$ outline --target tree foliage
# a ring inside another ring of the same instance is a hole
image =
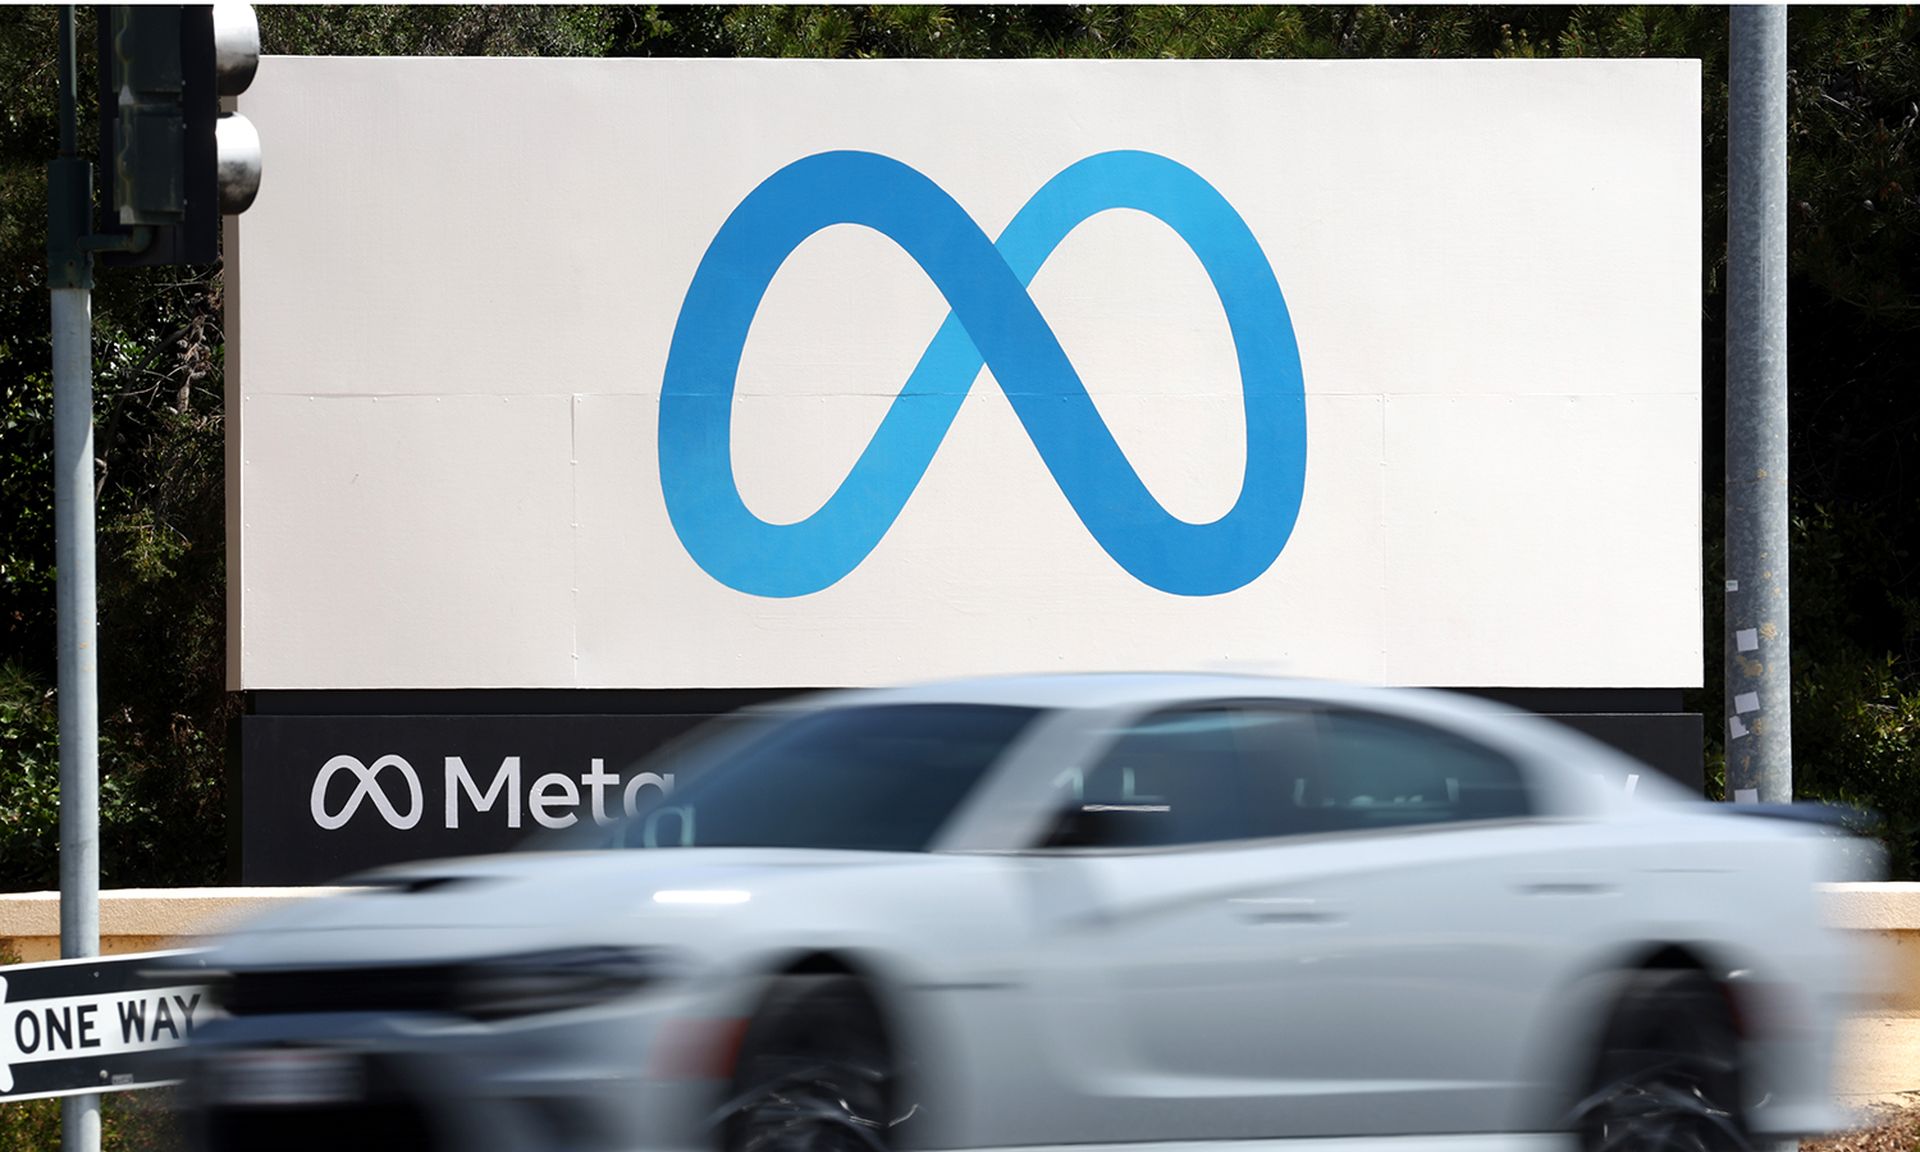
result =
[[[221,355],[218,279],[212,270],[157,269],[100,274],[96,283],[94,349],[98,542],[96,549],[101,711],[103,882],[111,885],[196,883],[221,876],[224,865],[224,746],[232,704],[224,691],[224,542]],[[0,80],[11,94],[0,131],[0,264],[7,272],[0,297],[0,597],[0,885],[50,888],[57,866],[57,769],[49,308],[45,267],[46,165],[56,146],[55,8],[15,8],[0,12]],[[93,85],[90,53],[81,52],[83,92]],[[82,8],[81,39],[90,43],[90,10]],[[81,137],[91,139],[91,101]]]
[[[1920,599],[1913,545],[1920,522],[1920,478],[1905,469],[1920,433],[1920,249],[1913,147],[1920,102],[1920,16],[1910,7],[1793,9],[1790,18],[1790,257],[1796,773],[1802,793],[1868,802],[1888,814],[1896,866],[1906,875],[1920,855],[1920,768],[1913,756],[1920,706]],[[1719,715],[1726,10],[1656,7],[1088,7],[260,7],[265,50],[303,54],[675,56],[1252,58],[1676,56],[1702,60],[1704,430],[1705,684],[1694,705],[1712,719]],[[219,269],[102,272],[95,299],[105,879],[108,884],[212,883],[223,876],[228,748],[236,701],[224,691],[224,479]],[[0,9],[0,81],[10,96],[0,135],[0,473],[0,886],[45,887],[54,879],[52,442],[44,246],[45,164],[54,151],[54,9]],[[91,91],[91,54],[82,50],[83,91]]]

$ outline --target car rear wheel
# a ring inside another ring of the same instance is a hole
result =
[[[888,1152],[894,1120],[895,1065],[878,1010],[858,979],[842,975],[786,976],[775,981],[760,1012],[749,1025],[737,1060],[732,1097],[719,1116],[725,1152]]]
[[[1587,1093],[1575,1107],[1572,1120],[1585,1152],[1742,1152],[1750,1148],[1741,1113],[1740,1047],[1731,1007],[1722,989],[1706,974],[1696,970],[1656,970],[1629,974],[1608,1024]]]

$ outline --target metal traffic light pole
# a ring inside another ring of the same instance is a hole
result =
[[[219,114],[218,95],[236,95],[252,80],[259,49],[257,24],[248,6],[100,11],[104,91],[102,119],[116,221],[103,232],[94,228],[93,166],[79,154],[76,12],[69,4],[58,15],[59,152],[48,169],[48,241],[54,430],[60,821],[59,871],[61,952],[64,958],[96,957],[99,951],[99,794],[93,398],[91,376],[91,290],[96,252],[117,266],[206,262],[216,258],[220,215],[246,210],[259,183],[259,138],[242,116]],[[100,1095],[85,1093],[63,1099],[62,1146],[69,1152],[100,1152]]]
[[[259,26],[247,4],[166,10],[101,10],[102,126],[116,221],[103,231],[94,229],[94,170],[79,149],[79,69],[73,5],[60,9],[60,154],[46,170],[46,259],[54,325],[54,555],[60,660],[60,955],[69,958],[100,955],[100,653],[94,608],[94,379],[92,375],[94,252],[119,265],[212,261],[222,214],[247,210],[259,185],[259,137],[244,116],[219,114],[219,96],[241,94],[259,62]],[[66,1097],[61,1108],[61,1141],[68,1152],[100,1151],[100,1093]]]
[[[75,11],[64,5],[59,14],[60,151],[49,172],[49,278],[51,297],[54,418],[60,825],[59,877],[61,953],[66,959],[98,955],[98,722],[95,594],[94,459],[90,353],[92,254],[84,247],[91,223],[91,165],[77,156]],[[101,1136],[98,1094],[82,1094],[63,1099],[62,1146],[72,1152],[99,1152]]]

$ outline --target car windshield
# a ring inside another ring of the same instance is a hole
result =
[[[565,847],[779,847],[909,852],[926,850],[972,789],[1039,712],[1033,708],[972,704],[898,704],[828,708],[790,716],[737,721],[649,761],[648,769],[676,777],[672,792],[610,827],[578,829]]]

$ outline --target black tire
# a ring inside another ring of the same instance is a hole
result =
[[[1623,987],[1606,1028],[1586,1091],[1573,1110],[1571,1120],[1584,1152],[1746,1152],[1750,1148],[1742,1108],[1741,1047],[1730,1003],[1723,989],[1704,973],[1689,969],[1634,972],[1623,977]]]
[[[736,1064],[731,1097],[718,1116],[723,1152],[889,1152],[895,1119],[896,1066],[883,1024],[873,999],[857,979],[842,975],[785,976],[775,980],[758,1014],[748,1026]]]

